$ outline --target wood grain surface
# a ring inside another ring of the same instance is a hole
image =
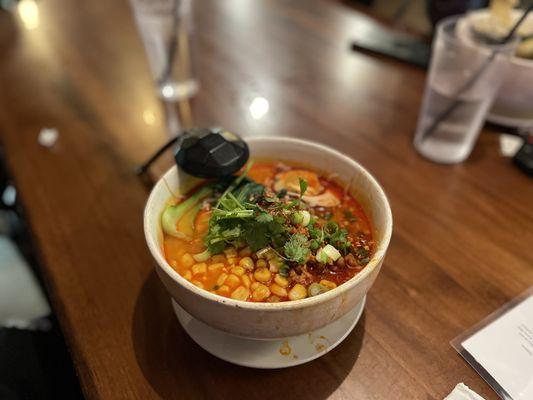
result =
[[[533,184],[499,153],[496,134],[484,131],[470,159],[462,165],[444,166],[427,162],[413,151],[412,141],[426,73],[406,65],[349,52],[350,37],[367,27],[368,18],[338,2],[312,0],[195,0],[197,74],[202,88],[192,103],[180,105],[184,125],[223,126],[244,136],[289,135],[322,142],[346,153],[366,166],[382,184],[391,202],[395,224],[392,242],[382,271],[370,293],[362,319],[346,341],[326,356],[305,365],[284,370],[264,371],[237,367],[217,359],[200,349],[185,333],[173,315],[169,299],[158,279],[143,236],[142,214],[149,188],[132,173],[134,166],[150,155],[166,138],[165,117],[175,106],[162,106],[156,98],[147,63],[127,1],[99,1],[50,0],[38,2],[38,26],[28,24],[27,17],[0,11],[0,139],[41,256],[46,284],[66,336],[85,395],[90,399],[276,399],[441,399],[462,381],[489,400],[498,398],[487,385],[454,351],[448,342],[533,283]],[[42,127],[56,127],[60,138],[52,148],[43,148],[36,140]],[[267,114],[256,121],[248,109],[255,97],[264,97],[271,105]],[[155,177],[170,164],[167,158],[152,170]]]

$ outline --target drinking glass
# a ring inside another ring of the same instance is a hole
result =
[[[193,28],[191,10],[191,0],[130,0],[140,35],[144,45],[153,77],[157,87],[158,94],[162,99],[170,101],[179,100],[193,96],[198,91],[198,84],[193,75],[193,63],[192,50]]]
[[[414,140],[414,145],[418,152],[432,161],[444,163],[458,163],[463,161],[470,155],[489,108],[505,75],[509,62],[517,43],[515,39],[501,45],[489,45],[476,40],[465,18],[457,16],[444,19],[437,27],[437,33],[433,43],[431,64]]]

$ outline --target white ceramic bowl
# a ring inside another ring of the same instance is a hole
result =
[[[388,201],[382,189],[373,177],[360,165],[350,158],[326,146],[316,143],[288,137],[257,137],[247,139],[250,149],[252,158],[266,158],[289,161],[307,165],[328,173],[337,173],[341,182],[350,185],[350,191],[358,200],[373,223],[373,234],[377,244],[375,253],[368,265],[354,278],[334,289],[318,296],[296,301],[276,303],[256,303],[239,301],[219,296],[198,288],[179,275],[165,260],[162,242],[163,238],[160,222],[161,213],[172,192],[186,192],[196,179],[178,173],[174,166],[155,185],[147,202],[144,214],[144,229],[148,246],[157,263],[157,272],[172,298],[182,306],[189,314],[211,326],[235,335],[260,339],[288,337],[312,331],[336,320],[356,306],[372,285],[382,265],[392,232],[392,215]]]
[[[515,127],[528,127],[533,125],[533,60],[512,56],[509,67],[487,118],[489,121],[503,125]],[[467,20],[469,24],[476,24],[476,22],[488,19],[491,15],[489,9],[482,9],[470,12],[467,16]],[[533,14],[530,13],[523,24],[523,28],[529,32],[533,32]],[[518,19],[522,14],[524,10],[513,10],[513,18]]]
[[[503,125],[515,127],[529,127],[533,125],[533,60],[515,57],[511,58],[511,65],[488,115],[489,121]]]

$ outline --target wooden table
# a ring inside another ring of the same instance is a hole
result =
[[[315,399],[440,399],[462,380],[489,400],[497,397],[452,348],[448,342],[533,283],[533,184],[498,153],[497,135],[484,131],[470,159],[462,165],[441,167],[417,156],[411,144],[426,74],[411,67],[350,52],[347,45],[354,32],[366,29],[367,18],[339,3],[314,0],[197,1],[195,10],[198,42],[197,72],[203,89],[190,105],[192,122],[199,126],[220,125],[244,135],[290,135],[319,141],[346,152],[367,167],[383,185],[391,201],[395,223],[393,238],[384,267],[370,293],[362,320],[342,345],[317,361],[287,370],[263,371],[236,367],[217,359],[200,349],[184,332],[173,315],[169,299],[154,272],[153,261],[145,245],[141,213],[149,190],[132,172],[134,165],[145,159],[166,137],[162,108],[155,97],[148,67],[127,2],[47,0],[38,3],[38,20],[28,11],[12,18],[0,12],[0,138],[43,263],[43,273],[87,398],[118,399],[180,398]],[[56,145],[49,149],[38,145],[37,136],[42,127],[57,127],[60,136]],[[255,97],[266,97],[271,108],[262,119],[253,119],[248,108]],[[167,160],[156,167],[156,175],[169,165]]]

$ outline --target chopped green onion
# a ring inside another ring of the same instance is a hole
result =
[[[312,283],[308,288],[308,293],[309,297],[311,297],[324,293],[328,291],[328,288],[323,285],[320,284],[315,282],[316,283]]]
[[[313,251],[317,250],[320,246],[319,242],[315,239],[312,239],[310,242],[309,248]]]
[[[330,221],[326,223],[324,227],[325,232],[329,235],[333,235],[335,234],[339,231],[339,227],[337,223],[333,221]]]
[[[336,261],[341,257],[341,253],[333,246],[329,244],[328,244],[322,249],[323,253],[325,253],[330,260]]]
[[[311,218],[311,216],[309,212],[305,210],[295,212],[292,216],[292,222],[295,224],[305,227],[309,225]]]
[[[323,250],[323,248],[322,248],[317,251],[316,256],[315,256],[317,261],[323,264],[325,264],[329,261],[329,257],[327,255]]]
[[[303,219],[301,223],[302,226],[304,227],[308,226],[311,219],[311,216],[309,212],[305,210],[303,210],[299,212],[301,214]]]
[[[298,225],[302,224],[304,218],[301,212],[297,212],[292,215],[292,219],[293,223],[298,224]]]

